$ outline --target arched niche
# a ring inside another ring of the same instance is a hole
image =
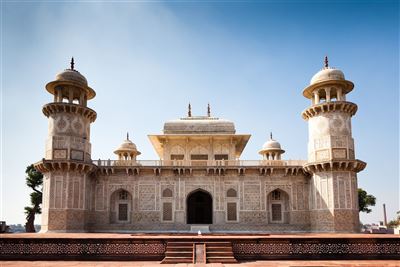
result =
[[[123,189],[120,189],[113,192],[110,197],[110,223],[119,223],[123,224],[132,222],[131,221],[132,203],[132,195],[127,191]]]
[[[282,190],[278,188],[268,193],[267,197],[268,217],[268,222],[271,223],[282,224],[286,224],[290,222],[290,207],[289,194]]]

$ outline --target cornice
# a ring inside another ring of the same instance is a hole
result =
[[[326,102],[315,105],[313,105],[303,111],[302,114],[303,119],[307,120],[313,117],[326,113],[330,112],[335,111],[347,112],[348,113],[352,116],[356,114],[357,110],[357,105],[351,102],[345,101],[334,101],[330,102]]]
[[[40,161],[34,164],[35,169],[36,169],[41,172],[44,173],[52,171],[75,171],[87,173],[90,173],[96,170],[97,166],[91,163],[81,161],[71,160],[50,160],[42,159],[42,161]]]
[[[359,172],[365,169],[367,163],[357,159],[353,160],[339,160],[323,161],[308,163],[304,165],[304,168],[307,172],[312,173],[328,171],[350,171],[358,173]]]
[[[92,122],[96,121],[97,116],[96,112],[90,108],[75,104],[70,103],[66,103],[55,102],[44,105],[42,111],[45,116],[48,117],[52,114],[57,113],[73,113],[78,114],[87,118]]]

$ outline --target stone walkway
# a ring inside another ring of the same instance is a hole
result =
[[[400,260],[370,260],[354,261],[346,260],[344,261],[260,261],[244,262],[237,264],[216,264],[218,263],[210,264],[161,264],[158,262],[146,261],[126,262],[104,261],[100,262],[92,261],[16,261],[0,261],[0,267],[54,267],[52,266],[61,267],[151,267],[155,266],[164,267],[236,267],[340,267],[400,267]]]

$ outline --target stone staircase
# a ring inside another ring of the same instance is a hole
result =
[[[164,264],[188,263],[194,263],[194,243],[190,241],[168,241],[167,244],[166,252],[165,253],[165,257],[161,263]]]
[[[238,263],[234,256],[231,242],[225,241],[168,241],[164,260],[160,263],[165,264],[192,263]]]
[[[227,241],[226,242],[222,241],[217,241],[211,242],[213,241],[209,242],[206,242],[206,255],[207,263],[237,263],[237,261],[234,257],[233,251],[232,248],[232,243]]]

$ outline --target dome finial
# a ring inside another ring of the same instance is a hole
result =
[[[129,140],[129,132],[127,132],[127,140]]]
[[[328,62],[328,56],[325,56],[324,61],[324,67],[327,68],[329,67]]]
[[[211,117],[211,110],[209,102],[207,108],[207,113],[208,117]]]
[[[74,70],[74,57],[72,57],[71,60],[70,64],[71,70]]]
[[[190,102],[189,101],[188,110],[188,117],[192,117],[191,106]]]
[[[273,140],[272,132],[270,132],[270,140]]]

